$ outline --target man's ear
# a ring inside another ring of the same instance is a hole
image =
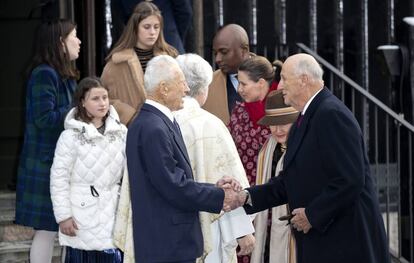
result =
[[[161,81],[159,85],[160,85],[160,91],[163,96],[167,96],[168,92],[168,86],[166,82],[167,81]]]
[[[308,84],[310,80],[309,76],[306,74],[301,74],[299,78],[300,78],[301,85],[303,85],[303,86]]]
[[[248,45],[244,45],[242,46],[241,47],[242,51],[242,55],[244,58],[248,58],[250,55],[250,53]]]

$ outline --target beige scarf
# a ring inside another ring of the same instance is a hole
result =
[[[270,235],[269,262],[288,263],[295,263],[295,243],[289,226],[286,226],[286,222],[278,221],[279,217],[288,213],[287,205],[284,205],[272,208],[272,219]],[[258,155],[257,168],[256,185],[260,185],[269,181],[271,177],[272,164],[274,151],[277,145],[276,140],[271,136],[265,143]],[[253,263],[263,263],[264,261],[265,244],[267,235],[268,209],[257,214],[255,220],[254,219],[256,244],[252,254],[250,262]],[[283,168],[283,163],[284,155],[283,153],[276,167],[275,176],[277,176]]]

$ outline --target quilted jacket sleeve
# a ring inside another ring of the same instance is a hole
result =
[[[73,131],[69,130],[65,130],[61,135],[57,143],[53,164],[51,168],[50,189],[54,213],[57,223],[72,217],[70,198],[70,179],[76,157],[76,152]]]

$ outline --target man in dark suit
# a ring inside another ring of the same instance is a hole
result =
[[[131,199],[133,215],[133,230],[135,261],[148,263],[157,262],[194,262],[197,257],[201,256],[203,249],[203,242],[198,213],[200,211],[215,213],[220,213],[227,200],[231,200],[237,193],[228,188],[224,190],[213,185],[204,183],[196,183],[193,179],[191,166],[180,130],[171,112],[183,108],[183,98],[188,90],[184,76],[177,63],[172,57],[162,55],[154,58],[148,63],[144,78],[144,83],[147,94],[147,99],[139,114],[129,127],[126,151],[130,183]]]
[[[297,262],[339,263],[343,262],[386,263],[390,262],[384,226],[372,180],[363,137],[359,126],[354,116],[343,103],[323,87],[324,83],[322,79],[323,71],[314,58],[306,54],[298,54],[288,58],[283,65],[279,87],[283,91],[285,103],[302,112],[297,121],[293,126],[289,135],[287,151],[285,156],[282,175],[274,178],[266,184],[249,188],[239,193],[238,202],[243,203],[247,213],[253,213],[279,205],[288,203],[294,217],[290,221],[295,231],[297,254]]]

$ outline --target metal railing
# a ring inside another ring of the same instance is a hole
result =
[[[298,43],[297,45],[301,51],[310,54],[321,64],[325,71],[325,82],[332,92],[342,100],[352,111],[360,123],[366,140],[372,175],[375,182],[380,204],[380,208],[387,233],[389,247],[392,258],[397,262],[414,262],[413,213],[413,144],[414,126],[405,120],[402,114],[396,113],[366,90],[344,74],[304,44]]]

